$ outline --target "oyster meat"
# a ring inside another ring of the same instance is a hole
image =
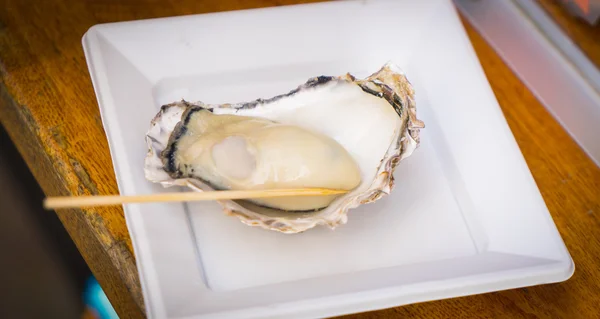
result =
[[[161,155],[165,171],[175,178],[195,178],[203,181],[215,189],[264,189],[318,187],[350,190],[359,185],[361,177],[358,165],[343,147],[332,138],[292,125],[281,124],[261,118],[223,114],[217,115],[201,107],[188,107],[171,137],[168,145]],[[320,209],[329,205],[337,195],[323,196],[254,199],[252,201],[260,205],[288,211],[300,211]]]
[[[288,93],[245,103],[212,105],[199,102],[180,101],[163,106],[152,122],[146,138],[149,150],[145,162],[145,174],[147,179],[165,186],[182,185],[197,191],[220,189],[264,189],[313,187],[336,188],[349,190],[347,194],[331,196],[265,198],[259,200],[219,201],[225,212],[238,217],[246,224],[287,233],[298,233],[319,225],[326,225],[333,228],[346,222],[348,209],[374,201],[391,191],[394,181],[392,173],[400,161],[410,155],[419,144],[419,130],[425,126],[417,117],[413,89],[403,73],[394,64],[388,63],[375,73],[364,79],[357,79],[349,74],[337,77],[327,76],[316,77]]]

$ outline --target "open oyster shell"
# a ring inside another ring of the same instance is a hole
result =
[[[169,144],[173,132],[187,110],[202,108],[217,114],[231,114],[263,118],[280,123],[295,125],[331,137],[344,147],[355,159],[361,171],[361,184],[348,193],[338,197],[326,207],[317,211],[305,212],[292,212],[260,206],[247,201],[219,201],[225,213],[236,216],[246,224],[286,233],[298,233],[322,224],[331,228],[346,223],[348,210],[363,204],[372,202],[389,193],[394,185],[393,170],[401,160],[411,155],[419,143],[419,130],[424,127],[423,122],[417,119],[413,88],[405,76],[395,65],[389,63],[362,81],[349,74],[337,77],[321,76],[310,79],[304,84],[286,94],[245,103],[215,105],[183,101],[164,105],[152,121],[146,136],[148,152],[145,162],[145,175],[147,179],[167,187],[176,185],[188,187],[196,191],[212,191],[211,185],[198,178],[173,178],[164,168],[161,154]]]

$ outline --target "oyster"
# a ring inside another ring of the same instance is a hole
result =
[[[315,187],[341,188],[351,190],[340,196],[269,198],[250,201],[219,201],[226,213],[237,216],[246,224],[287,233],[298,233],[319,225],[326,225],[333,228],[346,222],[348,209],[374,201],[391,191],[394,181],[392,174],[396,165],[412,153],[419,143],[419,130],[425,126],[416,116],[413,88],[402,72],[389,62],[375,73],[363,80],[357,79],[349,74],[337,77],[323,76],[316,77],[288,93],[264,100],[260,99],[246,103],[214,105],[181,101],[163,106],[152,122],[146,138],[149,150],[145,162],[146,179],[166,186],[181,185],[197,190]]]

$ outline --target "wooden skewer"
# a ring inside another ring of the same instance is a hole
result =
[[[283,189],[261,190],[232,190],[201,192],[185,192],[122,196],[118,195],[92,196],[75,196],[53,197],[47,197],[44,201],[43,205],[45,209],[104,206],[118,205],[130,203],[169,202],[192,201],[221,200],[230,199],[245,199],[275,197],[302,196],[329,195],[342,194],[349,191],[344,190],[321,188],[305,188],[301,189]]]

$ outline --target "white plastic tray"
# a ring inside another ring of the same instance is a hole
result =
[[[425,301],[566,280],[574,271],[573,263],[560,237],[494,97],[450,0],[406,1],[347,1],[109,24],[94,26],[84,35],[83,44],[99,104],[121,194],[136,194],[167,191],[144,180],[143,160],[147,152],[143,137],[160,105],[182,98],[217,103],[244,101],[288,91],[312,76],[351,73],[365,77],[390,59],[401,66],[416,87],[418,115],[428,125],[422,132],[422,146],[396,169],[397,187],[389,197],[351,211],[348,224],[333,231],[322,227],[298,235],[287,235],[244,226],[235,218],[223,215],[216,203],[125,205],[124,210],[135,250],[148,316],[156,318],[201,318],[324,317]]]

